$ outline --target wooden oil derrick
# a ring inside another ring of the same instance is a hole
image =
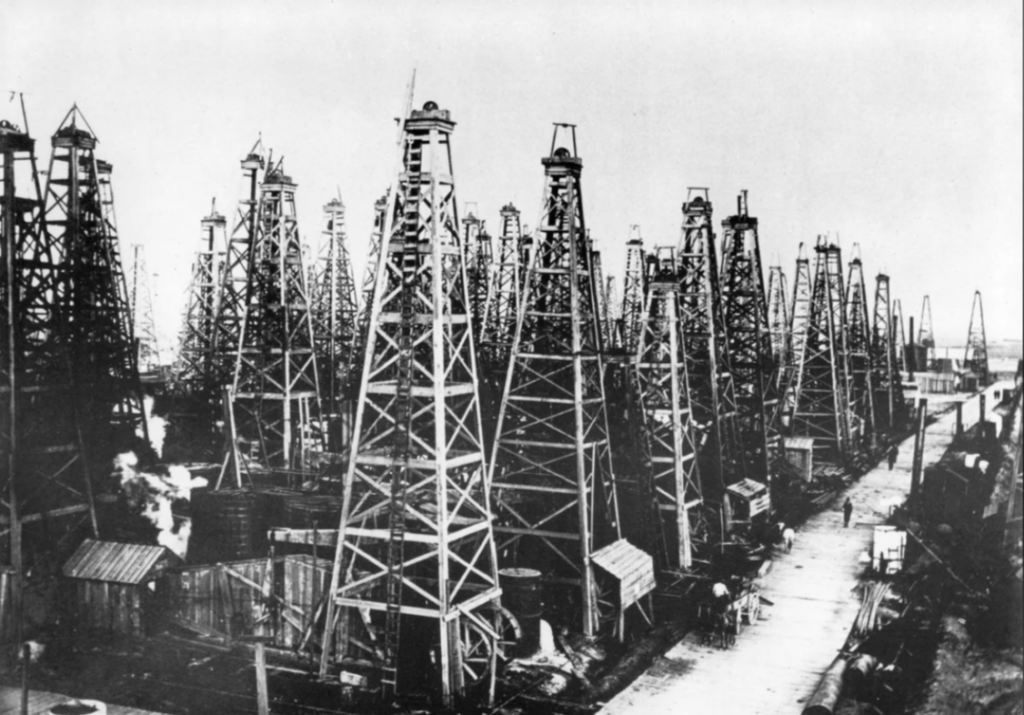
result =
[[[855,433],[863,439],[872,439],[877,429],[877,419],[874,401],[873,373],[871,342],[871,325],[868,310],[868,298],[858,244],[854,244],[854,250],[858,253],[849,263],[846,291],[847,336],[846,344],[850,383],[851,439]]]
[[[604,287],[604,303],[606,307],[606,324],[603,330],[607,337],[605,347],[607,351],[623,350],[622,313],[622,304],[619,299],[616,278],[613,274],[605,279]]]
[[[0,499],[6,513],[2,529],[0,563],[9,566],[10,590],[5,593],[7,620],[0,639],[4,646],[22,643],[22,587],[25,570],[31,566],[31,553],[45,553],[58,535],[55,527],[74,529],[83,513],[90,517],[93,536],[98,532],[87,463],[78,414],[79,404],[73,399],[70,351],[60,301],[65,288],[64,259],[67,250],[61,225],[53,232],[47,230],[34,150],[36,141],[10,121],[0,120],[0,341]],[[34,544],[27,562],[23,540]],[[68,207],[77,214],[77,199]]]
[[[790,337],[790,345],[789,360],[783,365],[784,413],[790,420],[795,406],[798,374],[803,361],[811,303],[812,279],[809,261],[801,241],[798,248],[798,255],[796,259],[792,300],[789,313],[790,323],[789,333]]]
[[[921,315],[917,339],[917,343],[926,349],[926,361],[927,365],[918,369],[934,369],[934,365],[936,356],[935,351],[935,342],[932,324],[932,314],[929,295],[925,295],[922,302]]]
[[[979,389],[989,385],[989,372],[982,300],[981,291],[975,291],[972,305],[972,309],[963,362],[965,369],[978,376],[978,383]]]
[[[791,426],[794,434],[812,437],[834,458],[845,460],[850,454],[849,407],[850,387],[845,338],[847,333],[841,255],[840,248],[819,235],[816,251],[815,276],[802,360],[796,381],[795,404]]]
[[[620,537],[616,489],[611,464],[596,293],[586,238],[580,178],[582,161],[576,152],[575,126],[556,123],[549,157],[544,158],[545,180],[543,207],[523,296],[521,315],[498,419],[491,478],[498,520],[499,551],[507,565],[537,569],[553,580],[579,588],[579,600],[574,601],[586,636],[596,634],[603,616],[612,614],[599,601],[590,554]],[[568,146],[558,144],[562,135]]]
[[[739,481],[747,476],[747,466],[736,420],[738,410],[726,335],[712,222],[712,206],[706,188],[690,188],[682,209],[684,218],[681,238],[677,252],[681,272],[680,303],[684,351],[690,388],[689,396],[696,433],[699,465],[705,499],[721,504],[727,528],[730,517],[724,491],[726,485]]]
[[[787,279],[781,266],[774,265],[769,267],[768,287],[767,291],[769,332],[771,340],[773,358],[778,368],[776,372],[776,388],[782,390],[785,386],[785,376],[790,363],[792,350],[790,310]]]
[[[313,277],[309,286],[310,306],[322,404],[325,414],[336,415],[341,411],[341,404],[349,395],[353,355],[357,342],[357,320],[359,308],[345,229],[345,206],[339,197],[327,203],[323,208],[323,227],[315,261],[312,267]]]
[[[894,336],[897,346],[897,365],[899,370],[905,372],[908,368],[906,355],[907,349],[906,333],[901,304],[899,299],[893,300],[893,314]]]
[[[51,244],[62,248],[61,286],[56,299],[64,321],[64,337],[72,353],[72,375],[77,407],[86,443],[114,451],[137,433],[147,436],[127,292],[112,206],[104,207],[104,197],[112,201],[112,193],[102,188],[109,180],[110,166],[97,160],[94,151],[98,141],[91,131],[79,126],[80,121],[89,126],[78,108],[73,106],[55,134],[45,193],[45,230],[49,232]]]
[[[738,197],[737,214],[723,220],[723,246],[721,286],[725,330],[737,409],[736,422],[750,477],[766,483],[770,482],[774,462],[781,457],[781,439],[778,429],[780,402],[777,387],[779,367],[774,358],[759,245],[757,218],[748,215],[746,190]]]
[[[360,368],[365,357],[365,352],[369,331],[369,316],[374,297],[373,293],[379,259],[388,198],[386,193],[374,203],[374,225],[370,238],[370,242],[363,280],[360,290],[361,299],[359,303],[357,342],[352,361],[354,368],[352,378],[357,381],[361,378]],[[353,395],[358,391],[358,385],[352,384]]]
[[[221,249],[227,246],[226,217],[216,212],[215,200],[211,206],[211,213],[201,220],[200,244],[193,261],[180,334],[177,359],[174,374],[175,388],[178,393],[198,397],[214,405],[219,401],[214,370],[214,339],[223,254]]]
[[[253,257],[252,251],[257,229],[257,218],[259,209],[261,173],[266,164],[263,154],[262,140],[258,140],[241,162],[242,176],[242,189],[228,243],[217,304],[213,352],[213,381],[216,386],[223,387],[233,384],[238,351],[241,344],[243,323],[247,310],[247,300]]]
[[[469,283],[471,302],[471,316],[473,323],[474,336],[479,340],[483,340],[487,307],[493,287],[493,249],[491,237],[487,231],[484,221],[478,221],[478,227],[474,236],[472,253],[467,253],[467,276]],[[478,342],[478,353],[480,350],[480,343]]]
[[[593,248],[593,243],[588,234],[588,242],[590,253],[590,258],[593,274],[593,283],[596,288],[598,316],[602,350],[610,346],[610,335],[607,329],[608,323],[609,308],[606,298],[605,282],[600,250]]]
[[[622,317],[623,348],[627,354],[636,354],[642,327],[641,318],[644,305],[645,254],[639,225],[631,225],[630,236],[627,242],[626,268],[625,272],[621,313]]]
[[[521,261],[521,248],[523,237],[519,211],[510,203],[501,209],[501,228],[498,238],[499,244],[492,289],[489,298],[482,342],[483,350],[481,365],[488,375],[502,376],[506,374],[519,313],[519,301],[525,268]]]
[[[890,295],[890,283],[888,275],[880,273],[876,277],[876,286],[871,341],[872,386],[875,394],[874,402],[877,420],[876,427],[879,431],[891,431],[902,426],[906,417],[902,385],[897,356],[899,351]]]
[[[231,420],[238,432],[238,440],[232,439],[227,454],[233,464],[236,483],[240,483],[239,439],[246,448],[247,460],[265,468],[305,468],[307,450],[317,445],[318,436],[311,434],[311,421],[319,417],[320,399],[313,338],[312,321],[295,204],[296,185],[278,163],[269,168],[261,185],[254,233],[250,253],[250,268],[245,294],[245,309],[232,389]]]
[[[137,360],[140,370],[149,371],[157,370],[160,365],[160,352],[154,317],[151,278],[146,264],[144,247],[140,244],[132,244],[132,259],[128,289],[128,302],[137,348]]]
[[[662,548],[658,550],[663,568],[689,570],[692,565],[693,551],[692,536],[694,520],[690,511],[702,503],[703,498],[694,437],[680,308],[681,267],[672,247],[657,247],[648,264],[647,289],[637,369],[650,443],[653,489],[658,513]]]
[[[499,594],[479,409],[477,377],[464,253],[459,233],[449,142],[454,125],[448,112],[430,101],[404,121],[402,168],[388,204],[382,249],[370,317],[370,332],[355,420],[355,431],[344,489],[343,505],[326,619],[321,675],[325,677],[333,664],[372,661],[380,668],[384,696],[434,685],[448,704],[474,684],[493,691],[498,641],[494,620]],[[342,623],[343,638],[332,647],[336,623]],[[428,666],[434,653],[438,669]]]

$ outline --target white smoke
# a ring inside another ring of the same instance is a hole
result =
[[[176,519],[171,508],[176,500],[190,500],[192,489],[207,486],[207,480],[201,477],[193,478],[188,469],[177,464],[159,468],[166,475],[156,471],[146,472],[138,470],[138,456],[133,452],[118,454],[114,461],[114,473],[120,478],[121,488],[130,507],[150,522],[158,531],[157,542],[182,558],[186,557],[191,527],[190,519]]]
[[[153,397],[149,395],[144,395],[143,400],[143,404],[144,412],[149,439],[151,445],[158,457],[162,457],[162,452],[164,444],[167,424],[166,420],[160,416],[154,415],[152,411],[155,401]],[[143,437],[143,433],[141,425],[137,429],[137,436]]]

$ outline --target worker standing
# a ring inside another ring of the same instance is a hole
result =
[[[791,527],[787,526],[783,532],[783,538],[786,548],[787,553],[791,551],[795,537],[795,530]]]
[[[853,508],[852,503],[848,497],[843,505],[844,521],[844,528],[848,528],[851,519]]]
[[[714,599],[715,611],[718,614],[724,613],[730,598],[730,592],[727,586],[719,580],[712,586],[712,594]]]
[[[898,446],[894,441],[891,445],[886,454],[888,462],[888,467],[890,471],[893,469],[895,463],[898,456]]]

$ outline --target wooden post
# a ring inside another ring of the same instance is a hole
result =
[[[31,655],[31,646],[27,643],[21,644],[22,665],[21,710],[21,715],[28,715],[28,702],[29,698],[28,673]]]
[[[255,666],[257,686],[257,695],[258,715],[269,715],[269,704],[266,674],[265,653],[265,647],[263,642],[257,642],[255,646]]]
[[[919,398],[918,405],[917,426],[916,426],[912,467],[910,496],[912,500],[917,496],[920,486],[922,473],[926,418],[927,414],[927,399]]]
[[[986,411],[986,395],[983,391],[979,396],[979,408],[978,423],[982,425],[985,421]]]
[[[957,438],[961,437],[963,433],[963,402],[956,402],[956,423],[954,436]]]

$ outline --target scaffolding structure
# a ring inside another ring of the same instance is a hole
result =
[[[310,309],[322,401],[325,414],[336,415],[341,411],[341,403],[351,394],[351,367],[358,339],[357,319],[359,310],[351,260],[347,245],[345,226],[345,207],[339,196],[323,206],[323,227],[316,257],[311,267],[310,296]]]
[[[723,246],[721,288],[728,356],[735,393],[737,411],[735,420],[751,478],[770,484],[774,462],[781,457],[781,438],[778,428],[780,401],[777,390],[778,368],[772,349],[772,341],[762,268],[757,218],[748,215],[747,194],[745,189],[737,199],[737,214],[723,220]]]
[[[591,554],[620,537],[617,494],[612,470],[603,379],[604,371],[597,299],[586,236],[580,177],[583,163],[576,150],[575,126],[556,123],[549,156],[542,159],[545,176],[544,201],[531,264],[526,277],[521,312],[498,419],[490,479],[494,495],[500,552],[508,565],[538,569],[550,579],[579,588],[577,606],[582,618],[582,631],[589,636],[597,632],[604,617],[614,617],[613,610],[599,600]]]
[[[680,303],[685,360],[690,387],[689,397],[697,436],[699,466],[705,500],[721,504],[727,529],[731,520],[724,487],[747,477],[747,464],[736,421],[738,411],[719,283],[719,267],[712,224],[712,207],[706,188],[690,187],[682,207],[683,219],[682,234],[677,251],[681,276]]]
[[[894,338],[897,342],[897,361],[898,369],[902,372],[906,372],[908,366],[906,354],[908,348],[901,304],[899,299],[893,300],[893,312]]]
[[[989,383],[989,370],[987,354],[987,348],[981,292],[976,290],[974,294],[963,364],[965,369],[978,376],[978,388],[985,388]]]
[[[922,302],[921,314],[917,338],[916,342],[926,350],[926,369],[934,369],[934,365],[936,357],[935,350],[935,341],[933,331],[932,314],[930,302],[930,296],[924,295]]]
[[[490,295],[493,288],[493,249],[492,242],[484,221],[478,221],[472,237],[472,250],[467,249],[467,277],[469,281],[471,318],[473,322],[473,333],[478,342],[478,352],[485,332],[484,327]]]
[[[648,262],[647,295],[642,319],[643,330],[639,348],[637,371],[650,443],[653,489],[659,517],[662,568],[689,570],[693,563],[692,535],[694,521],[690,512],[703,501],[689,397],[690,391],[680,313],[680,292],[681,268],[672,247],[657,247]]]
[[[874,402],[872,351],[872,327],[868,311],[869,297],[866,288],[858,244],[853,245],[856,254],[849,264],[846,286],[847,295],[846,302],[847,332],[846,345],[850,375],[850,389],[849,408],[852,417],[859,427],[853,431],[865,438],[871,438],[876,432],[876,412]]]
[[[313,434],[313,421],[320,415],[320,399],[310,304],[295,205],[296,186],[279,162],[269,168],[262,183],[256,211],[255,231],[249,252],[250,263],[244,295],[244,311],[231,394],[229,425],[234,425],[238,436],[230,435],[227,455],[234,468],[235,484],[241,484],[239,447],[244,447],[244,461],[266,468],[279,467],[305,469],[307,450],[318,444],[319,435]]]
[[[791,428],[794,434],[814,438],[833,457],[843,461],[851,454],[850,431],[850,375],[846,345],[846,318],[841,253],[840,248],[820,235],[815,249],[816,255],[815,275],[804,349],[796,382],[794,406]]]
[[[447,706],[470,686],[480,683],[492,697],[499,636],[495,630],[499,593],[479,404],[465,255],[459,233],[450,149],[453,123],[448,112],[430,101],[404,121],[402,170],[388,205],[369,322],[370,330],[360,389],[330,589],[321,670],[325,677],[333,664],[369,660],[378,666],[385,697],[420,686],[432,653],[436,653],[440,676],[439,689]],[[346,623],[343,639],[332,647],[335,624]]]

